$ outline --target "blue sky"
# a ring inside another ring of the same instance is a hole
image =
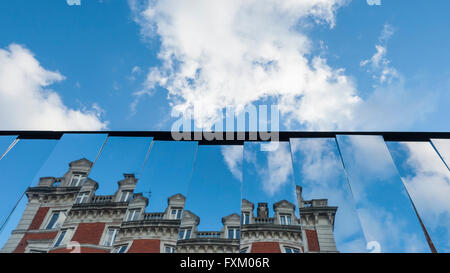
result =
[[[33,70],[41,78],[30,83],[26,92],[16,86],[1,86],[0,91],[7,95],[10,91],[22,94],[19,98],[4,97],[4,102],[20,103],[38,93],[52,92],[62,100],[60,104],[50,104],[56,112],[51,116],[38,106],[46,103],[45,99],[30,102],[32,110],[15,109],[15,115],[8,111],[10,118],[0,120],[0,127],[7,129],[69,129],[168,130],[175,118],[171,116],[172,111],[185,113],[194,107],[202,108],[197,121],[214,118],[214,112],[225,106],[239,107],[248,103],[273,102],[282,106],[282,129],[333,129],[344,128],[392,130],[449,130],[445,119],[450,113],[447,106],[450,97],[448,77],[450,56],[444,45],[449,42],[450,22],[446,15],[449,5],[448,1],[416,1],[405,3],[398,1],[381,1],[381,5],[369,5],[364,1],[328,0],[321,5],[312,0],[310,5],[289,7],[301,15],[293,15],[282,9],[269,14],[260,5],[249,2],[242,10],[258,7],[255,13],[236,13],[235,8],[240,5],[232,0],[226,5],[205,4],[193,11],[187,4],[171,9],[172,1],[157,5],[143,0],[115,1],[81,1],[79,5],[68,5],[66,0],[52,1],[18,1],[0,3],[0,23],[2,27],[0,38],[0,48],[11,54],[10,44],[21,45],[17,52],[26,50],[40,66],[40,71],[57,72],[59,75],[45,75]],[[276,37],[285,47],[272,55],[256,47],[251,66],[240,65],[242,75],[233,80],[232,64],[222,62],[220,52],[230,58],[249,55],[247,49],[239,49],[237,41],[248,40],[247,44],[273,42],[263,35],[265,27],[259,20],[263,15],[269,24],[281,17],[291,18],[295,23],[280,22],[274,29],[283,34]],[[317,79],[314,86],[292,82],[293,91],[283,87],[283,76],[287,83],[292,77],[285,71],[312,72]],[[266,69],[278,62],[278,74],[268,74],[266,78],[276,77],[281,79],[257,84],[249,78],[257,76],[256,60],[266,64]],[[231,19],[224,16],[211,23],[222,36],[213,36],[214,31],[203,23],[209,13],[213,14],[220,8],[230,12]],[[291,46],[297,46],[299,63],[303,56],[310,66],[283,63],[284,58],[289,56]],[[385,52],[378,67],[360,64],[375,55],[377,45],[384,48]],[[380,83],[377,76],[384,67],[396,72],[391,82]],[[230,20],[239,27],[244,26],[252,30],[252,35],[229,29],[227,24]],[[212,61],[201,61],[191,38],[198,39],[205,58]],[[333,84],[331,78],[340,75],[353,84]],[[304,99],[294,101],[299,111],[287,102],[293,98],[286,94],[293,92]],[[323,12],[315,17],[311,15],[312,8],[325,9],[332,6],[332,13]],[[1,58],[5,70],[17,63],[17,58],[9,56],[11,62]],[[327,64],[320,68],[313,66],[314,57],[321,57]],[[188,62],[196,68],[197,78],[189,79]],[[170,81],[184,79],[189,83],[180,92],[180,86]],[[183,23],[167,24],[164,18],[179,18]],[[385,40],[380,40],[386,26],[393,31]],[[170,67],[165,53],[173,54],[174,67]],[[332,70],[328,81],[320,77],[326,70]],[[214,74],[213,67],[223,72],[223,78]],[[383,115],[396,117],[386,122]],[[267,88],[276,90],[268,92],[258,90]],[[225,47],[229,52],[222,52],[221,43]],[[331,91],[321,92],[322,87]],[[35,114],[34,120],[29,120]]]

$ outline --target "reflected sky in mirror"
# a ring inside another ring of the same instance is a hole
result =
[[[14,147],[0,162],[1,183],[3,186],[0,192],[0,200],[2,200],[2,205],[0,208],[0,217],[2,228],[11,211],[16,205],[27,188],[32,183],[33,179],[47,158],[54,148],[58,141],[59,140],[52,140],[40,139],[36,140],[30,139],[20,139]]]
[[[321,199],[328,199],[328,206],[337,206],[337,210],[334,223],[334,235],[337,251],[342,252],[367,252],[366,247],[366,243],[354,202],[341,161],[335,139],[333,138],[298,138],[290,140],[293,158],[294,170],[296,184],[302,187],[302,195],[304,200]]]
[[[429,142],[387,142],[388,147],[400,173],[403,181],[428,232],[438,252],[450,252],[450,172],[432,146]]]
[[[201,218],[198,227],[198,231],[220,231],[224,226],[222,222],[222,218],[236,213],[238,226],[241,200],[241,184],[242,170],[243,146],[231,146],[199,145],[191,182],[190,184],[183,217],[182,226],[185,221],[186,216],[191,213]]]
[[[143,169],[144,163],[149,153],[150,146],[153,138],[151,137],[108,137],[107,141],[102,150],[90,173],[89,178],[95,181],[100,185],[96,193],[98,195],[111,195],[115,193],[118,188],[117,182],[124,179],[124,174],[133,174],[138,178]]]
[[[425,236],[405,188],[400,177],[383,139],[381,136],[350,136],[338,135],[337,140],[356,206],[368,245],[372,247],[371,252],[430,252]]]
[[[139,193],[143,193],[145,197],[149,198],[149,204],[146,211],[153,212],[162,212],[166,209],[168,198],[176,194],[181,194],[186,197],[189,183],[191,178],[198,142],[154,141],[152,146],[142,174],[137,184],[135,192]]]
[[[448,169],[450,170],[450,139],[431,139],[431,142],[444,162]]]
[[[105,134],[64,134],[58,142],[53,150],[34,178],[31,186],[37,186],[38,183],[41,177],[49,177],[62,178],[68,171],[70,162],[85,158],[92,162],[96,159],[101,148],[106,139],[107,135]],[[27,198],[23,197],[13,214],[11,216],[0,237],[0,245],[2,246],[6,241],[19,222],[27,203]]]
[[[0,160],[5,156],[8,149],[13,143],[17,137],[18,136],[0,136]]]
[[[242,193],[243,198],[253,203],[256,207],[257,203],[268,203],[269,215],[273,213],[272,205],[280,201],[285,200],[290,202],[298,208],[295,190],[295,184],[293,174],[292,159],[290,149],[289,142],[277,142],[272,147],[273,149],[267,150],[258,142],[246,142],[244,146],[244,169],[243,176],[244,180]],[[298,211],[296,208],[296,214],[298,217]]]

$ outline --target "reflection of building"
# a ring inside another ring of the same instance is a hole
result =
[[[171,252],[223,252],[227,253],[248,252],[313,252],[336,251],[333,235],[334,218],[337,207],[327,207],[327,200],[304,201],[301,196],[301,188],[297,186],[297,191],[300,219],[296,216],[295,205],[285,200],[273,204],[274,216],[270,217],[267,203],[258,203],[256,218],[254,214],[254,204],[243,198],[241,208],[241,216],[235,213],[222,218],[223,228],[219,231],[199,231],[197,227],[201,219],[192,212],[187,210],[183,212],[185,197],[179,193],[169,197],[166,211],[158,213],[144,213],[149,201],[141,193],[134,193],[137,181],[133,174],[124,174],[124,179],[118,182],[118,189],[114,195],[102,196],[94,195],[99,184],[86,176],[93,164],[88,159],[80,159],[69,164],[69,170],[62,178],[48,177],[41,178],[38,185],[27,190],[28,203],[18,225],[1,251],[6,252],[94,252],[98,253],[119,252],[144,252],[148,253]]]

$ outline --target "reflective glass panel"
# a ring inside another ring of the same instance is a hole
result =
[[[239,252],[239,237],[241,193],[243,146],[224,146],[204,145],[198,147],[197,155],[181,224],[177,246],[177,251],[182,252]],[[227,235],[233,234],[232,239]],[[230,229],[234,232],[229,233]]]
[[[431,139],[431,142],[444,162],[448,169],[450,170],[450,139]]]
[[[371,252],[430,252],[425,236],[409,197],[383,139],[381,136],[353,136],[337,135],[337,141],[353,195],[362,227]]]
[[[427,231],[434,246],[438,252],[450,252],[450,173],[444,163],[429,142],[387,142],[390,151],[400,173],[403,181]]]
[[[322,251],[355,252],[367,252],[366,247],[366,243],[353,198],[339,154],[335,139],[333,138],[299,138],[290,140],[294,166],[295,180],[296,184],[302,187],[302,205],[300,213],[305,220],[302,226],[304,229],[309,228],[317,231],[320,249]],[[319,222],[308,223],[307,218],[313,219],[315,217],[307,217],[316,211],[319,211]],[[326,206],[320,212],[320,207],[315,207],[312,205],[321,200],[326,200]]]

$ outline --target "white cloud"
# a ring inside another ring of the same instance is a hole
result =
[[[288,183],[293,181],[289,179],[293,172],[291,161],[292,161],[288,143],[281,143],[275,151],[267,152],[265,153],[267,157],[267,166],[263,166],[258,169],[259,174],[262,179],[262,183],[263,189],[268,195],[268,196],[272,196],[279,192],[282,187]]]
[[[70,6],[76,5],[79,6],[81,5],[81,0],[66,0],[66,3]]]
[[[280,105],[280,110],[287,115],[285,122],[293,120],[308,126],[321,127],[334,127],[338,124],[352,118],[352,108],[360,101],[353,83],[345,74],[343,69],[332,69],[323,58],[311,56],[311,41],[302,30],[308,20],[328,24],[333,27],[335,23],[335,11],[344,1],[337,0],[291,1],[266,0],[263,5],[260,1],[197,1],[183,2],[171,0],[167,1],[150,1],[147,6],[138,1],[128,1],[136,16],[136,20],[142,27],[143,34],[149,37],[159,35],[162,44],[159,55],[163,65],[151,68],[146,83],[146,89],[135,96],[151,94],[151,90],[157,86],[161,86],[167,89],[174,116],[181,113],[192,112],[199,127],[211,125],[217,116],[213,114],[228,106],[239,110],[249,104],[265,98],[274,98]]]
[[[411,174],[403,177],[405,184],[419,212],[424,219],[426,224],[429,224],[432,229],[441,228],[447,228],[447,238],[450,238],[450,173],[446,167],[432,147],[428,142],[405,142],[401,145],[407,150],[408,156],[406,162]],[[446,248],[450,247],[449,243]]]
[[[22,46],[16,44],[12,44],[6,49],[0,49],[0,127],[5,130],[12,129],[27,130],[31,129],[42,130],[97,130],[104,129],[108,126],[106,122],[101,121],[98,110],[100,109],[98,105],[94,105],[92,109],[83,109],[79,110],[71,109],[64,105],[59,95],[55,92],[49,89],[48,86],[66,79],[60,73],[47,70],[40,65],[31,52]]]
[[[238,146],[226,145],[228,146],[223,146],[221,151],[228,168],[235,178],[242,182],[243,180],[242,168],[244,167],[242,166],[243,160],[243,146]]]

